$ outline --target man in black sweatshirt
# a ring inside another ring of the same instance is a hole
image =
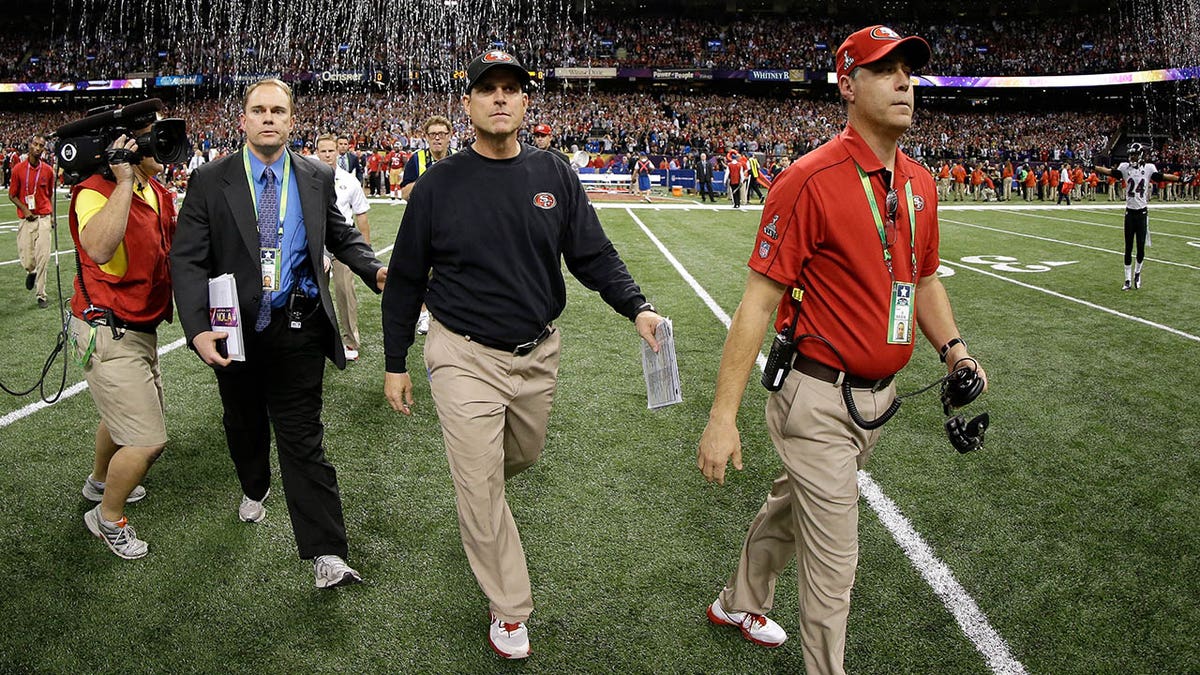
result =
[[[476,58],[467,69],[467,87],[462,102],[477,135],[473,145],[431,166],[412,191],[396,241],[382,307],[386,362],[385,393],[393,409],[410,416],[414,398],[406,361],[422,300],[433,316],[425,347],[425,358],[456,491],[460,533],[471,568],[490,605],[489,645],[504,658],[526,658],[530,652],[526,622],[532,610],[532,594],[520,537],[504,494],[504,480],[531,466],[541,455],[559,367],[559,334],[552,323],[565,307],[566,294],[560,258],[578,280],[635,324],[637,331],[656,352],[655,330],[662,319],[644,297],[603,230],[576,176],[565,163],[517,140],[528,104],[529,73],[510,54],[494,49]]]

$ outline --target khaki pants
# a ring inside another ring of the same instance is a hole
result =
[[[83,371],[92,398],[116,445],[150,447],[165,444],[168,440],[165,421],[162,379],[155,334],[127,330],[121,339],[114,341],[110,327],[98,326],[95,330],[95,343]],[[69,334],[75,359],[82,359],[87,353],[92,337],[92,326],[73,315],[69,324]]]
[[[21,220],[18,231],[18,253],[21,265],[27,273],[36,273],[36,278],[34,290],[38,299],[46,299],[45,284],[46,270],[52,247],[52,238],[51,215],[38,216],[35,221]]]
[[[557,331],[529,354],[521,357],[481,345],[451,331],[433,319],[426,341],[425,361],[430,374],[431,392],[438,412],[451,474],[454,482],[460,534],[469,564],[496,617],[507,622],[526,622],[533,608],[530,580],[519,533],[505,496],[505,480],[533,465],[542,452],[557,379],[560,339]]]
[[[768,429],[784,467],[748,531],[737,568],[719,597],[725,610],[766,614],[772,609],[777,578],[793,557],[797,558],[802,640],[806,671],[810,675],[843,673],[847,618],[858,555],[858,503],[857,470],[863,467],[879,438],[880,430],[866,431],[851,422],[841,397],[840,387],[793,371],[780,391],[769,398],[766,413]],[[874,420],[895,398],[895,383],[877,392],[866,389],[853,389],[854,400],[863,417]]]
[[[332,269],[334,288],[335,312],[339,320],[342,340],[345,348],[357,351],[360,346],[359,332],[357,327],[358,317],[358,303],[355,291],[355,282],[358,277],[343,263],[334,258],[332,265]]]

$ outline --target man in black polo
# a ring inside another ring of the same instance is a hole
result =
[[[394,250],[406,252],[392,257],[382,305],[386,361],[385,394],[393,408],[409,416],[414,401],[406,360],[422,300],[433,316],[425,347],[425,360],[456,490],[460,533],[469,563],[490,604],[489,645],[504,658],[524,658],[530,653],[526,622],[534,605],[520,537],[505,497],[505,480],[532,465],[542,453],[559,364],[559,334],[552,324],[564,308],[566,297],[560,257],[575,277],[636,325],[637,332],[657,351],[654,332],[661,318],[646,300],[601,227],[577,177],[566,164],[517,140],[529,101],[529,73],[511,55],[494,49],[475,59],[467,69],[468,83],[462,102],[477,136],[471,146],[431,166],[411,193]],[[437,196],[446,194],[463,195],[450,201]]]

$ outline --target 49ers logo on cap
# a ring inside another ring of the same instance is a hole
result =
[[[555,197],[553,194],[546,192],[537,193],[533,198],[533,204],[539,208],[547,210],[554,208],[557,202]]]
[[[901,39],[901,36],[893,30],[884,26],[879,26],[870,31],[870,36],[875,39],[884,40],[897,40]]]
[[[510,63],[514,61],[514,59],[511,55],[499,50],[493,50],[484,54],[482,61],[490,63]]]

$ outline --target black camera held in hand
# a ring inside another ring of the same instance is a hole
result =
[[[984,382],[977,370],[967,366],[957,368],[943,380],[941,392],[944,414],[948,416],[945,427],[950,442],[959,453],[966,453],[983,447],[985,433],[990,423],[990,416],[986,412],[967,422],[962,415],[951,416],[952,410],[969,404],[981,394],[984,388]]]
[[[62,126],[55,132],[57,160],[64,173],[63,184],[73,185],[98,172],[112,179],[109,164],[129,163],[136,164],[146,157],[152,157],[162,165],[186,162],[191,154],[191,146],[187,136],[186,125],[183,119],[158,119],[158,114],[164,107],[160,99],[150,99],[122,106],[109,105],[91,109],[85,117]],[[136,139],[137,151],[133,152],[122,148],[108,149],[122,135]],[[140,135],[136,133],[148,126],[149,131]]]

